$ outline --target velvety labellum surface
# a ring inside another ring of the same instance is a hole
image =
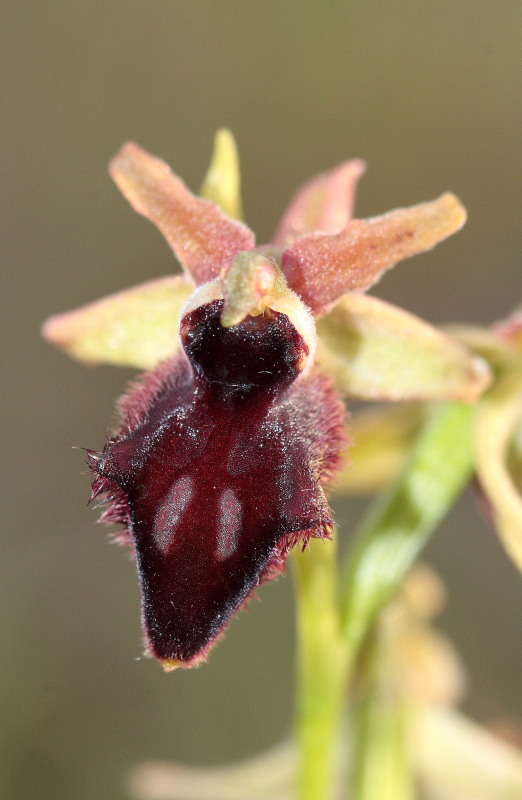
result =
[[[191,665],[202,659],[230,619],[260,581],[282,569],[288,549],[299,540],[328,535],[333,523],[321,486],[336,465],[343,445],[343,407],[326,379],[316,374],[301,375],[309,349],[286,315],[269,310],[228,329],[221,326],[220,317],[223,301],[215,300],[187,314],[180,322],[183,353],[143,377],[122,402],[122,430],[106,444],[102,455],[90,458],[95,474],[93,493],[108,492],[110,505],[107,518],[124,523],[134,544],[140,576],[144,625],[150,653],[163,661]]]

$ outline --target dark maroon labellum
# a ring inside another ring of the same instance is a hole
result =
[[[260,581],[283,568],[287,552],[296,541],[329,534],[333,522],[321,486],[337,464],[343,444],[343,407],[326,379],[317,375],[299,376],[309,349],[286,315],[269,310],[228,329],[221,326],[220,315],[223,301],[213,301],[185,315],[180,326],[184,353],[144,376],[121,403],[123,424],[119,435],[108,441],[101,455],[91,454],[90,459],[94,473],[93,496],[106,491],[110,503],[105,519],[124,523],[134,545],[141,581],[143,620],[150,653],[164,662],[191,665],[201,660],[237,610]]]

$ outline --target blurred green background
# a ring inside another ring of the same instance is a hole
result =
[[[430,199],[451,188],[467,205],[471,217],[464,231],[429,254],[404,263],[377,286],[375,293],[437,323],[458,320],[483,324],[505,315],[522,297],[520,276],[522,185],[521,123],[522,5],[519,0],[492,0],[277,2],[202,1],[48,2],[9,0],[2,5],[2,209],[4,361],[3,527],[2,630],[3,748],[0,797],[10,800],[117,800],[124,797],[124,774],[140,759],[163,757],[195,763],[216,763],[253,754],[287,734],[291,718],[293,641],[291,579],[269,585],[234,624],[206,667],[165,676],[156,664],[141,657],[138,596],[134,568],[123,551],[106,543],[106,531],[94,525],[96,513],[86,507],[88,487],[83,455],[71,445],[101,447],[115,400],[132,372],[79,366],[38,340],[42,318],[176,268],[160,233],[130,210],[108,178],[105,165],[122,141],[132,138],[166,159],[197,190],[207,165],[214,130],[224,124],[236,133],[242,158],[246,215],[262,241],[267,240],[291,193],[303,179],[352,155],[367,158],[370,169],[361,186],[356,214],[363,216]],[[522,582],[469,497],[435,538],[428,554],[447,582],[451,601],[440,623],[459,645],[470,674],[469,710],[482,721],[521,713]],[[336,506],[342,537],[348,537],[360,505],[345,502]]]

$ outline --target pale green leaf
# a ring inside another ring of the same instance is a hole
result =
[[[370,400],[455,400],[469,402],[476,400],[490,382],[490,371],[485,361],[473,355],[462,345],[432,326],[405,311],[376,298],[360,294],[347,294],[340,300],[329,314],[316,322],[319,339],[317,358],[322,367],[334,377],[338,389],[348,395]]]
[[[44,324],[42,331],[44,338],[79,361],[94,364],[102,363],[148,369],[155,367],[159,362],[175,354],[179,347],[179,322],[181,309],[194,290],[194,285],[183,276],[169,276],[127,289],[71,311],[51,317]]]
[[[468,349],[475,353],[488,362],[494,372],[507,370],[516,365],[520,358],[512,342],[494,333],[491,329],[474,326],[458,324],[443,325],[444,332],[461,343]]]

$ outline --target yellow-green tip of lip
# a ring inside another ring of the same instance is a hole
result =
[[[166,673],[171,672],[181,667],[182,667],[182,662],[174,659],[166,659],[164,660],[160,660],[161,665]]]

